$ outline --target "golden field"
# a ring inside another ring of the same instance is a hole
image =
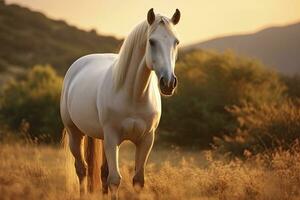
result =
[[[252,156],[249,154],[247,159],[243,161],[236,159],[229,161],[221,157],[215,158],[211,152],[189,151],[180,150],[175,148],[171,149],[164,149],[154,146],[146,171],[146,185],[143,191],[139,193],[135,192],[131,185],[134,166],[134,149],[132,145],[126,144],[121,146],[120,159],[121,172],[123,177],[120,189],[120,199],[203,199],[207,200],[220,199],[226,200],[227,199],[272,199],[285,200],[300,199],[299,189],[300,185],[300,152],[297,144],[288,151],[278,150],[276,152],[257,156]],[[56,146],[45,146],[17,143],[1,144],[0,149],[0,199],[6,200],[13,199],[31,200],[38,199],[80,199],[76,186],[76,179],[73,168],[66,163],[66,157],[63,149]],[[88,196],[84,199],[100,199],[105,198],[99,193]]]

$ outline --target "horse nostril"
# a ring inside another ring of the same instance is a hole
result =
[[[177,80],[176,76],[174,76],[173,85],[172,84],[173,88],[176,88],[177,84]]]

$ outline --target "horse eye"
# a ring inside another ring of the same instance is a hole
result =
[[[155,41],[153,39],[149,39],[149,42],[151,46],[154,46],[155,45]]]
[[[176,39],[175,41],[175,45],[178,45],[179,44],[179,40]]]

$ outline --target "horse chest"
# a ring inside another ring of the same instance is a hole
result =
[[[148,128],[147,129],[147,125],[146,121],[140,118],[130,117],[126,117],[128,118],[123,119],[121,123],[121,132],[124,139],[136,140],[144,134]]]
[[[117,131],[124,140],[129,140],[136,141],[145,134],[153,131],[157,128],[160,117],[160,110],[155,109],[151,106],[144,105],[139,107],[128,105],[124,106],[116,107],[106,110],[109,117],[107,119],[114,127],[118,129]]]
[[[135,114],[129,115],[121,119],[120,123],[121,127],[121,132],[123,136],[124,139],[135,140],[137,140],[145,134],[155,130],[157,126],[159,121],[159,117],[158,113],[146,113],[144,114]]]

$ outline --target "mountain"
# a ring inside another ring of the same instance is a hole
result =
[[[287,26],[277,27],[271,27],[252,34],[239,35],[235,35],[224,37],[222,37],[191,45],[184,48],[185,50],[200,49],[222,51],[228,50],[232,50],[239,55],[245,56],[261,60],[265,64],[270,67],[274,68],[279,71],[285,74],[292,75],[297,73],[300,74],[300,23],[296,23]]]
[[[84,31],[72,26],[61,20],[53,20],[48,18],[42,13],[31,11],[30,9],[22,7],[18,5],[7,5],[2,1],[0,0],[0,73],[15,68],[20,69],[25,69],[37,64],[51,64],[59,73],[63,74],[73,61],[74,62],[80,56],[91,53],[108,52],[116,52],[122,41],[113,37],[100,35],[93,30],[89,31]]]

